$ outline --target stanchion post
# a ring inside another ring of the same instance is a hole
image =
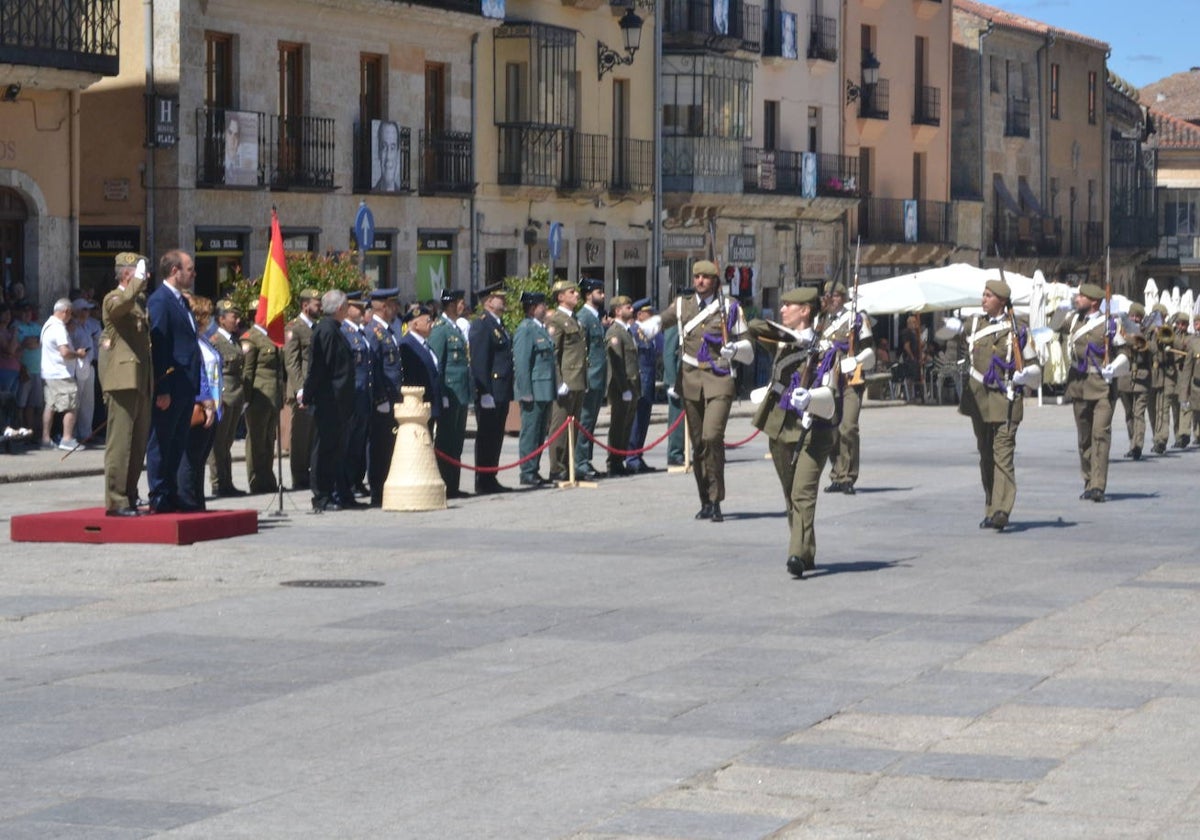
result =
[[[568,427],[567,431],[568,439],[568,479],[557,483],[558,488],[586,488],[593,489],[599,486],[594,482],[577,480],[574,454],[575,450],[575,419],[572,415],[567,418]]]
[[[281,412],[276,411],[277,429],[277,460],[276,464],[277,492],[277,509],[268,515],[272,517],[288,517],[283,508],[284,489],[283,480],[282,441],[282,427]]]
[[[687,414],[683,413],[684,437],[684,462],[682,466],[678,467],[668,467],[668,473],[688,473],[692,471],[691,458],[692,451],[690,429]]]

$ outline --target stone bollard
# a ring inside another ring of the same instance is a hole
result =
[[[424,388],[418,386],[406,386],[401,388],[404,400],[394,406],[394,416],[399,424],[389,472],[383,490],[382,509],[393,511],[422,511],[446,509],[446,488],[438,470],[431,436],[428,427],[431,411],[429,404],[423,401]]]

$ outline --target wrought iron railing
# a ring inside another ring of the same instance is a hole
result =
[[[763,19],[761,7],[736,0],[717,2],[713,0],[666,0],[663,22],[663,34],[668,44],[683,43],[694,45],[722,47],[726,49],[744,49],[756,52],[761,51]]]
[[[567,146],[565,129],[525,123],[510,123],[498,125],[500,138],[498,180],[501,185],[557,187],[562,184],[566,157],[564,153]]]
[[[607,135],[581,133],[572,131],[565,134],[562,187],[566,189],[576,189],[591,190],[607,188],[610,171],[608,160],[609,140]]]
[[[940,88],[928,86],[922,86],[916,89],[916,95],[913,119],[913,124],[935,126],[940,125],[941,110],[940,105]]]
[[[859,111],[858,116],[862,118],[886,120],[889,116],[889,79],[880,79],[874,84],[862,84],[859,100]]]
[[[0,5],[0,65],[9,64],[52,68],[113,76],[119,72],[119,29],[118,4],[112,0],[4,0]]]
[[[915,202],[915,216],[911,215],[905,199],[867,198],[859,203],[858,223],[856,233],[866,243],[899,243],[908,242],[931,243],[946,243],[950,241],[950,228],[951,206],[948,202],[921,200]]]
[[[1001,210],[995,215],[993,237],[994,245],[1004,256],[1058,256],[1063,253],[1064,245],[1062,231],[1063,225],[1060,217],[1044,216],[1029,214],[1019,215],[1006,210]]]
[[[1125,216],[1113,215],[1110,219],[1110,243],[1116,247],[1128,247],[1153,248],[1159,243],[1158,220],[1156,216]]]
[[[335,161],[335,121],[330,118],[302,116],[276,116],[267,123],[271,133],[268,139],[271,156],[270,181],[272,189],[333,189]]]
[[[1104,255],[1105,249],[1103,223],[1098,221],[1086,221],[1069,224],[1070,234],[1067,255],[1079,258],[1097,258]]]
[[[422,130],[419,138],[421,158],[418,187],[420,194],[470,194],[474,188],[474,179],[472,163],[472,136],[469,132],[449,131],[434,132]]]
[[[251,111],[199,108],[196,112],[196,186],[211,187],[264,187],[267,183],[266,173],[270,170],[270,148],[267,142],[267,115]]]
[[[804,180],[804,153],[786,150],[767,150],[745,146],[743,150],[743,187],[745,192],[771,193],[804,196],[806,192]],[[860,192],[858,184],[859,158],[830,154],[816,154],[811,176],[811,196],[857,198]]]
[[[613,164],[610,188],[615,191],[649,193],[653,188],[653,141],[624,138],[613,138]]]
[[[662,171],[664,191],[707,192],[738,193],[742,188],[741,157],[742,142],[736,139],[709,137],[678,137],[670,136],[663,138]]]
[[[469,14],[482,15],[482,0],[393,0],[393,2],[409,2],[415,5],[427,6],[446,11],[454,11]]]
[[[1005,136],[1030,137],[1030,100],[1025,98],[1009,96],[1007,102],[1005,129]]]
[[[815,15],[810,15],[810,32],[807,53],[807,58],[836,62],[838,54],[837,18]]]
[[[377,149],[380,141],[376,139],[377,130],[369,122],[354,124],[355,148],[354,173],[354,191],[359,192],[371,191],[390,192],[410,192],[412,188],[411,171],[412,164],[411,129],[404,126],[397,126],[398,140],[397,184],[393,186],[382,180],[382,162],[376,167]]]

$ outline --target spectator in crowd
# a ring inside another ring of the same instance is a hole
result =
[[[20,359],[21,354],[20,341],[13,320],[13,314],[9,305],[0,303],[0,393],[11,394],[14,406],[20,375],[21,364]]]
[[[177,475],[177,485],[181,511],[205,510],[204,480],[206,463],[213,444],[221,405],[222,369],[222,357],[208,337],[208,328],[212,321],[213,305],[211,299],[185,291],[182,296],[187,300],[196,324],[197,340],[201,358],[200,384],[195,400],[186,442]]]
[[[42,420],[42,449],[52,449],[55,445],[51,439],[51,431],[55,414],[61,414],[63,432],[57,448],[70,451],[76,448],[75,429],[78,407],[78,389],[75,376],[79,361],[86,355],[86,350],[75,348],[71,341],[68,325],[72,316],[72,302],[65,297],[55,301],[52,314],[43,325],[41,332],[41,368],[43,383],[44,406]]]
[[[94,339],[94,333],[90,325],[93,320],[90,315],[96,304],[81,296],[72,301],[72,318],[70,322],[70,338],[75,348],[82,353],[75,371],[75,375],[78,391],[78,411],[76,421],[76,437],[86,444],[92,438],[95,401],[95,361],[98,347]]]
[[[21,350],[21,370],[17,396],[17,408],[21,415],[22,426],[32,428],[37,434],[41,429],[41,417],[44,399],[41,375],[41,325],[35,321],[35,311],[33,305],[27,301],[20,301],[15,305],[16,319],[15,327]]]

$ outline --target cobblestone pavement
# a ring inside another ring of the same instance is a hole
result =
[[[864,412],[863,468],[857,496],[820,496],[818,571],[796,582],[784,570],[786,531],[779,488],[761,436],[730,454],[725,523],[696,522],[692,477],[664,472],[601,481],[595,489],[531,490],[455,501],[447,511],[408,514],[368,511],[308,516],[308,495],[287,493],[280,517],[266,495],[234,501],[262,512],[259,535],[181,547],[10,543],[4,528],[0,642],[0,838],[513,838],[753,840],[760,838],[1200,838],[1200,573],[1193,530],[1199,452],[1112,463],[1107,505],[1082,501],[1070,408],[1029,406],[1018,439],[1018,500],[1010,533],[981,532],[982,498],[970,424],[950,408],[893,406]],[[70,472],[18,459],[59,460],[58,452],[1,457],[3,515],[100,504],[102,480],[79,462]],[[370,580],[381,585],[330,589],[280,586],[302,579]],[[730,424],[730,440],[750,433],[744,409]]]

